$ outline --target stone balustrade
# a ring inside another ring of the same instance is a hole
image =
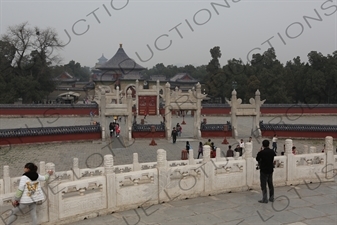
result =
[[[256,169],[257,163],[252,154],[252,143],[246,143],[245,153],[242,157],[232,158],[223,158],[218,147],[216,159],[210,159],[210,146],[204,146],[204,159],[193,159],[193,150],[189,150],[189,160],[166,161],[166,151],[162,149],[157,149],[157,162],[145,163],[138,163],[138,154],[134,152],[132,164],[126,165],[114,166],[112,154],[104,156],[104,166],[96,168],[78,168],[78,159],[73,160],[72,170],[66,171],[57,171],[57,167],[52,163],[39,162],[40,173],[45,175],[47,170],[55,170],[54,174],[49,181],[42,184],[47,200],[38,208],[40,224],[59,224],[102,215],[118,211],[157,204],[174,200],[202,196],[215,195],[220,193],[244,191],[251,189],[260,190],[259,170]],[[293,144],[291,138],[285,141],[285,155],[275,157],[274,181],[275,186],[279,186],[315,183],[334,181],[335,172],[337,168],[337,158],[333,153],[333,140],[330,136],[325,139],[326,148],[324,153],[313,153],[293,155],[291,149]],[[9,177],[9,167],[4,165],[4,176],[0,181],[0,194],[1,216],[3,221],[11,211],[5,211],[11,208],[10,201],[13,197],[17,188],[20,177]],[[25,217],[18,216],[18,220],[23,221]]]

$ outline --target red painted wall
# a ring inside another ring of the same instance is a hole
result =
[[[132,138],[150,138],[148,139],[155,138],[165,138],[165,136],[166,136],[164,131],[157,131],[153,133],[151,132],[136,132],[132,131]]]
[[[302,131],[262,131],[262,136],[265,137],[269,137],[271,138],[275,135],[273,134],[277,134],[278,137],[289,138],[293,137],[310,138],[324,138],[327,136],[332,136],[333,138],[337,138],[337,132],[318,132],[320,131],[313,132],[315,131],[311,132],[307,131],[308,132]]]
[[[5,138],[1,138],[0,141],[0,146],[3,145],[25,144],[30,143],[34,143],[55,142],[63,141],[84,140],[96,140],[101,139],[101,132],[98,132],[94,133],[87,133],[67,134],[52,135],[32,136],[15,137]]]
[[[205,138],[210,137],[223,137],[221,138],[228,137],[232,137],[232,131],[225,131],[227,132],[221,131],[201,131],[201,136]]]
[[[261,113],[264,114],[337,114],[337,108],[331,107],[299,107],[298,105],[294,105],[293,107],[282,108],[278,107],[267,107],[261,108]]]

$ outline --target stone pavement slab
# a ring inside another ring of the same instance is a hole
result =
[[[110,215],[103,216],[68,224],[71,225],[93,224],[97,225],[114,224],[126,225],[145,224],[171,225],[182,224],[213,225],[258,225],[262,224],[271,225],[337,225],[337,207],[336,202],[324,204],[324,199],[317,199],[317,203],[307,205],[303,203],[301,207],[294,207],[293,203],[298,200],[298,196],[287,196],[290,203],[281,208],[277,208],[277,202],[265,204],[258,203],[257,200],[261,198],[261,192],[256,190],[252,191],[248,191],[236,193],[229,193],[213,196],[201,197],[190,199],[175,201],[157,205],[150,206],[143,209],[139,208],[122,212],[116,212]],[[320,187],[324,189],[333,187],[337,187],[337,182],[322,183]],[[279,191],[285,187],[276,187],[275,192],[276,196],[280,196]],[[307,198],[316,197],[316,193],[312,191],[313,196],[307,196]],[[306,185],[298,185],[301,189],[305,189]],[[323,193],[319,196],[324,197]],[[337,192],[333,194],[337,195]]]

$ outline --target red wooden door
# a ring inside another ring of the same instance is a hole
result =
[[[156,96],[139,96],[138,101],[139,110],[138,113],[140,115],[144,115],[145,113],[148,115],[157,115],[157,103]]]

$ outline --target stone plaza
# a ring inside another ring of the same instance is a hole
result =
[[[257,202],[261,197],[261,191],[256,185],[250,190],[243,187],[231,189],[224,186],[223,190],[214,191],[208,196],[188,195],[180,197],[178,187],[171,187],[176,191],[167,193],[160,198],[165,199],[164,203],[148,202],[150,190],[141,189],[137,209],[131,206],[118,210],[111,215],[106,210],[101,213],[88,213],[81,219],[88,218],[71,224],[75,224],[213,224],[298,224],[336,224],[337,207],[336,202],[337,190],[336,181],[322,183],[316,180],[313,184],[305,184],[301,181],[293,186],[277,186],[275,190],[278,198],[274,203],[262,205]],[[198,140],[193,138],[192,128],[193,118],[187,116],[183,119],[188,123],[183,126],[183,132],[176,145],[166,140],[155,140],[158,146],[149,146],[151,139],[140,139],[130,142],[123,140],[126,134],[123,120],[121,123],[123,135],[119,139],[115,138],[107,141],[55,143],[3,147],[0,161],[1,177],[3,177],[4,164],[9,166],[8,172],[10,177],[21,176],[23,164],[29,161],[37,162],[44,161],[43,167],[54,166],[55,171],[78,171],[93,171],[97,168],[106,167],[106,155],[113,154],[113,160],[112,165],[119,168],[131,167],[134,160],[134,153],[138,153],[138,162],[151,168],[158,159],[157,149],[164,149],[166,153],[166,161],[176,161],[176,168],[182,168],[181,151],[185,146],[185,141],[189,141],[195,150],[200,140],[205,143],[206,139]],[[62,117],[58,118],[23,118],[17,119],[1,118],[0,122],[3,128],[78,125],[88,124],[93,120],[99,121],[99,118],[81,117]],[[336,118],[331,116],[307,116],[279,117],[260,117],[265,123],[276,123],[282,120],[286,123],[309,124],[337,124]],[[324,138],[313,140],[293,140],[292,144],[296,146],[300,155],[307,147],[313,146],[316,153],[321,157],[321,151],[325,142]],[[238,124],[239,137],[247,141],[251,135],[252,119],[248,117],[240,117]],[[208,123],[225,123],[230,117],[206,117]],[[252,157],[255,157],[257,152],[261,145],[261,138],[253,138]],[[228,145],[222,145],[223,138],[212,139],[220,151],[226,151]],[[158,124],[162,118],[157,116],[146,117],[146,124]],[[182,122],[182,117],[172,116],[172,126]],[[29,216],[19,218],[18,224],[29,224]],[[116,173],[116,175],[135,176],[136,171],[128,175],[128,171],[122,169],[120,174]],[[283,151],[284,139],[279,139],[278,144],[278,152]],[[66,220],[48,224],[67,224],[71,223],[71,218]],[[236,145],[238,141],[231,138],[227,138],[231,145]],[[150,170],[140,170],[148,176],[155,172]],[[92,173],[92,177],[85,177],[85,179],[100,180]],[[1,213],[8,209],[8,205],[2,205]],[[78,168],[75,168],[73,158],[77,158]],[[238,163],[239,168],[245,165],[239,158]],[[335,155],[336,140],[335,140],[332,151]],[[42,212],[47,210],[46,206],[41,206]],[[222,159],[216,161],[217,165],[221,165]],[[68,214],[64,211],[62,217],[66,218]],[[198,152],[194,150],[193,154],[195,159]],[[95,203],[92,207],[101,207]],[[51,197],[50,201],[57,201]],[[53,205],[51,210],[56,210]],[[140,182],[138,187],[143,186]],[[236,182],[241,182],[239,178]]]

